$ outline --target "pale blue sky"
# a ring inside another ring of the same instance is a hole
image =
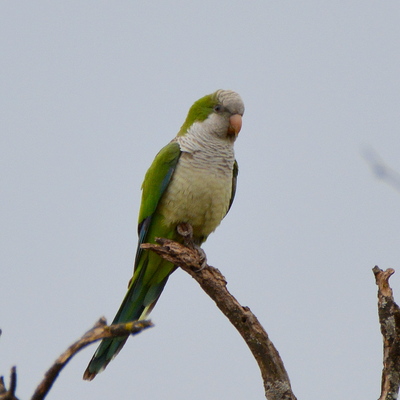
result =
[[[1,121],[0,150],[1,183],[0,300],[0,374],[8,375],[11,365],[18,365],[18,396],[27,400],[44,373],[58,355],[104,314],[111,321],[124,295],[136,248],[136,227],[142,177],[158,150],[176,135],[192,102],[220,88],[237,90],[244,100],[246,109],[236,151],[240,169],[237,196],[229,215],[204,246],[210,264],[219,268],[228,279],[228,287],[241,303],[251,307],[280,351],[298,399],[378,398],[382,360],[382,341],[378,325],[373,266],[398,268],[400,261],[400,193],[374,177],[361,154],[365,146],[373,149],[396,170],[400,172],[400,54],[400,5],[398,1],[201,1],[140,2],[136,1],[0,2],[0,117]],[[91,384],[80,379],[96,346],[81,352],[61,374],[48,399],[223,399],[263,399],[263,388],[257,366],[242,339],[193,280],[179,270],[171,278],[151,317],[156,327],[129,341],[118,357]],[[400,279],[394,274],[391,283],[400,302]]]

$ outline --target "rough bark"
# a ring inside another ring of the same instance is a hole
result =
[[[385,271],[381,270],[378,266],[374,266],[373,270],[378,288],[378,312],[383,340],[383,365],[381,385],[381,395],[379,400],[394,400],[398,398],[398,394],[400,382],[400,311],[399,306],[395,303],[392,290],[389,285],[389,278],[395,271],[390,268]]]

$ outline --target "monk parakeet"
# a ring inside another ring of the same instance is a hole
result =
[[[231,90],[219,90],[196,101],[190,109],[186,119],[176,137],[158,153],[144,178],[138,228],[139,241],[134,264],[134,274],[129,284],[127,293],[114,319],[112,324],[145,319],[156,303],[169,277],[176,267],[152,252],[140,248],[141,243],[155,243],[155,237],[161,237],[183,242],[182,238],[177,232],[177,224],[188,223],[193,227],[193,242],[199,247],[216,228],[229,210],[235,195],[238,167],[234,154],[234,143],[241,128],[244,105],[240,96]],[[114,358],[124,345],[128,337],[103,340],[97,349],[84,374],[84,379],[91,380]]]

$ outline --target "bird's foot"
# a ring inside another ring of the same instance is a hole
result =
[[[199,255],[200,260],[201,264],[201,265],[198,271],[200,271],[207,267],[207,259],[205,251],[199,246],[195,245],[195,249],[196,249]]]
[[[205,253],[203,249],[193,241],[193,230],[192,226],[188,223],[181,223],[177,225],[177,230],[178,234],[182,236],[184,245],[192,249],[198,250],[197,251],[200,259],[201,265],[198,271],[200,271],[204,269],[207,265],[207,258]]]
[[[184,245],[188,247],[193,248],[195,247],[193,240],[193,230],[192,226],[188,223],[181,223],[177,225],[177,230],[178,234],[182,236],[183,238]]]

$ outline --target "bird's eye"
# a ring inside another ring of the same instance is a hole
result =
[[[224,108],[221,104],[216,104],[218,105],[214,106],[214,111],[218,113],[219,113],[223,112]]]

